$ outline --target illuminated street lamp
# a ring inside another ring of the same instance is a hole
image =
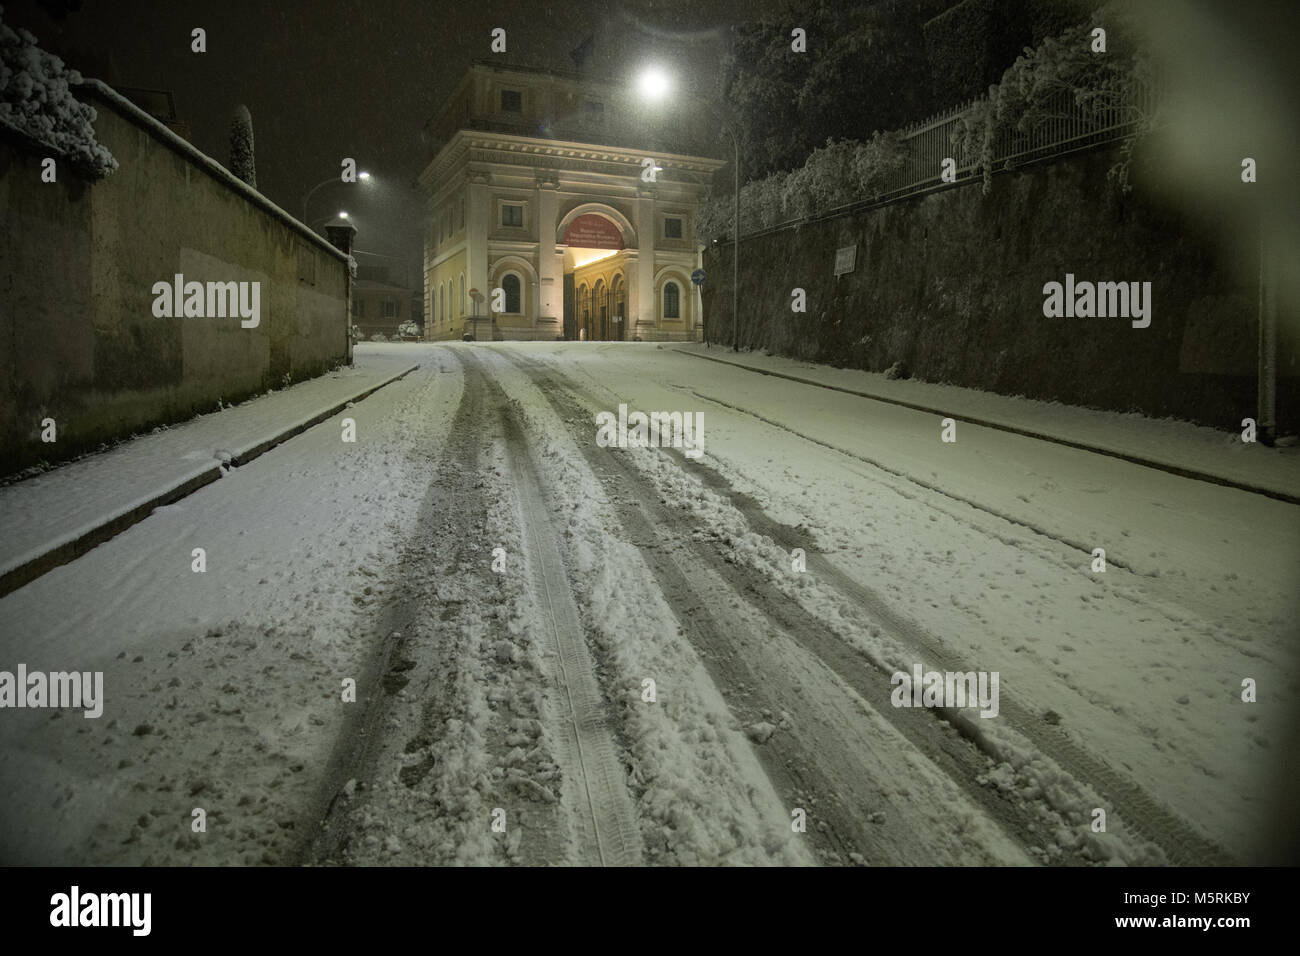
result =
[[[649,67],[641,75],[638,81],[638,87],[642,96],[652,102],[662,100],[667,94],[672,86],[666,73],[657,67]]]
[[[733,239],[733,351],[738,351],[738,270],[740,222],[739,218],[740,202],[740,146],[734,122],[731,118],[724,116],[707,101],[706,106],[721,120],[721,124],[731,138],[733,150],[734,192]],[[651,66],[645,69],[638,78],[637,87],[642,98],[652,102],[662,100],[670,92],[672,85],[669,76],[658,67]]]
[[[342,181],[337,177],[331,177],[319,183],[313,187],[304,195],[302,211],[302,220],[306,222],[308,214],[308,204],[311,198],[320,188],[331,183],[337,183]],[[371,174],[367,171],[358,172],[358,180],[365,182],[369,182],[372,178]]]
[[[317,226],[323,223],[337,223],[349,221],[351,217],[349,213],[345,211],[340,211],[333,217],[316,220],[311,225]]]

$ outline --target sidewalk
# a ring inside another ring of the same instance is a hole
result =
[[[175,501],[221,477],[223,464],[241,465],[419,367],[416,352],[362,350],[357,353],[356,364],[308,381],[123,442],[102,453],[75,460],[46,473],[0,488],[0,597],[54,568],[70,561],[148,516],[155,508]]]
[[[1300,505],[1300,446],[1276,447],[1241,443],[1240,432],[1227,432],[1170,419],[1154,419],[1135,413],[1110,412],[998,394],[969,388],[907,380],[891,380],[878,373],[816,365],[800,360],[757,353],[733,353],[723,346],[675,345],[675,350],[703,359],[739,366],[759,373],[870,398],[1111,456],[1185,477],[1236,488]]]

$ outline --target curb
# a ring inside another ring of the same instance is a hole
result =
[[[885,397],[863,391],[821,382],[795,375],[756,367],[680,348],[672,348],[675,352],[749,371],[812,386],[845,393],[914,410],[952,417],[957,420],[1107,456],[1193,480],[1201,481],[1256,494],[1295,505],[1300,505],[1300,495],[1293,494],[1160,461],[997,421],[965,415],[958,416],[949,411],[900,399]]]
[[[221,465],[213,464],[134,505],[127,510],[105,518],[102,522],[36,555],[24,558],[0,575],[0,597],[5,596],[57,567],[69,563],[148,517],[156,508],[171,504],[188,496],[203,487],[221,478]],[[351,404],[362,400],[420,367],[416,364],[376,384],[350,396],[231,457],[231,466],[243,466],[266,452],[340,412]]]

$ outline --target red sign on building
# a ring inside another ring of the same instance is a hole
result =
[[[618,226],[604,217],[593,213],[579,215],[569,224],[564,237],[564,243],[569,246],[605,249],[624,249],[622,234]]]

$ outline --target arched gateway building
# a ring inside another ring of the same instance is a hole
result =
[[[706,118],[668,105],[659,118],[629,90],[579,74],[476,62],[440,113],[425,127],[435,155],[420,177],[429,219],[424,256],[425,331],[428,339],[460,338],[467,331],[482,339],[693,340],[701,337],[700,297],[689,279],[703,249],[694,240],[694,213],[721,161],[689,153],[690,144],[707,143]],[[493,290],[503,289],[505,312],[491,312]]]

